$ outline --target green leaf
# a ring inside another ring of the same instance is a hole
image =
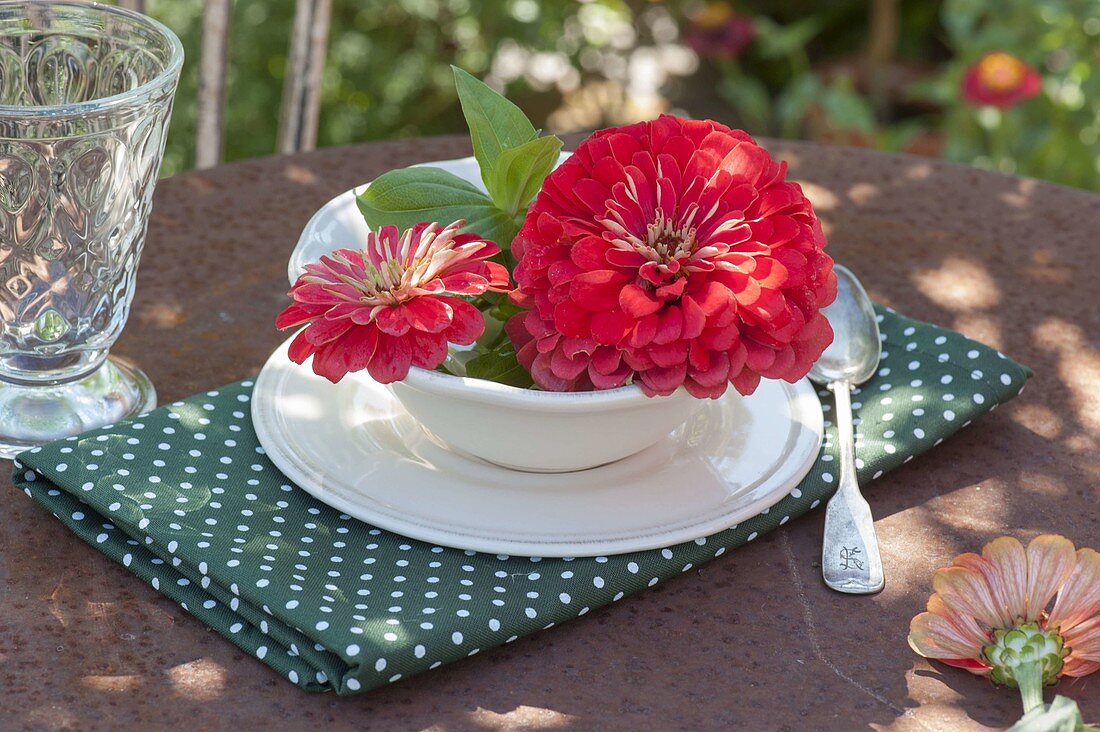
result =
[[[483,237],[496,243],[506,252],[510,253],[511,245],[521,227],[522,220],[518,221],[496,208],[489,217],[482,219],[478,225],[469,224],[462,230],[477,233]],[[513,267],[507,263],[510,272]]]
[[[951,104],[956,98],[958,90],[958,81],[945,78],[934,78],[914,81],[905,88],[903,93],[906,100],[944,105]]]
[[[776,112],[782,137],[797,137],[800,131],[808,109],[821,93],[821,87],[817,78],[811,74],[803,74],[792,80],[779,96],[776,105]]]
[[[473,232],[496,242],[507,250],[519,229],[516,220],[497,208],[490,198],[471,184],[445,170],[429,167],[411,167],[387,172],[371,183],[357,199],[357,205],[368,225],[373,229],[392,224],[403,230],[424,221],[447,225],[459,219],[465,219],[464,232]]]
[[[466,375],[473,378],[477,378],[527,389],[533,385],[533,381],[528,371],[518,362],[514,348],[510,342],[504,342],[496,349],[480,355],[466,363]]]
[[[856,130],[869,134],[875,130],[874,114],[869,102],[856,91],[850,80],[841,77],[836,79],[825,91],[822,97],[822,106],[830,122],[836,129],[847,130]]]
[[[986,9],[986,4],[981,0],[948,0],[942,4],[941,21],[952,40],[963,40],[968,41],[972,38],[974,30]]]
[[[740,121],[754,134],[767,134],[771,132],[772,101],[766,85],[755,77],[740,73],[722,78],[717,89],[719,93],[734,109]]]
[[[482,177],[488,189],[492,189],[489,183],[490,174],[501,154],[506,150],[520,146],[536,138],[537,132],[524,113],[513,103],[462,69],[452,66],[460,103],[470,131],[474,154],[480,166]]]
[[[491,306],[487,312],[490,317],[499,321],[506,322],[512,317],[524,311],[524,309],[514,304],[509,298],[505,297],[500,299],[497,303]]]
[[[789,57],[797,53],[803,53],[806,45],[821,32],[824,26],[821,17],[809,16],[802,19],[782,26],[760,15],[754,22],[758,34],[756,45],[760,57],[769,59]]]
[[[475,342],[474,349],[479,353],[490,351],[500,346],[506,336],[504,330],[505,321],[491,316],[491,308],[487,311],[482,311],[485,324],[485,329],[483,333]]]
[[[368,224],[373,228],[388,224],[400,225],[396,219],[413,223],[421,221],[440,221],[436,218],[424,218],[425,213],[457,208],[492,206],[492,201],[473,185],[449,172],[433,167],[409,167],[389,171],[374,180],[358,198],[358,205]]]
[[[545,178],[557,162],[563,141],[553,136],[535,138],[519,146],[503,150],[490,170],[486,179],[486,184],[494,203],[508,214],[515,216],[524,211],[540,189]]]

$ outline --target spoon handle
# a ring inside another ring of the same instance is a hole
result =
[[[836,406],[835,416],[838,430],[840,459],[839,488],[827,505],[822,556],[822,571],[825,582],[832,590],[854,594],[876,593],[884,588],[884,576],[874,524],[869,505],[860,492],[856,475],[851,402],[851,384],[846,381],[829,382],[828,388],[833,392]]]

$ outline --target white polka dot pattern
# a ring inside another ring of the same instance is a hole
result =
[[[168,405],[127,424],[116,425],[24,453],[15,464],[15,483],[85,540],[303,689],[358,693],[551,627],[699,566],[744,543],[768,541],[766,533],[820,505],[836,488],[835,432],[828,421],[823,452],[808,476],[788,497],[760,515],[716,535],[659,550],[611,557],[548,559],[486,555],[415,542],[364,524],[325,506],[289,483],[263,456],[247,417],[252,384],[245,381]],[[953,333],[879,309],[884,351],[879,374],[854,392],[860,477],[866,484],[907,461],[1019,392],[1031,372],[991,350]],[[832,397],[820,391],[828,419]]]

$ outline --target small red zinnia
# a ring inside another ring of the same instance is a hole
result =
[[[1034,97],[1039,93],[1041,86],[1041,77],[1037,70],[1020,59],[1006,52],[993,52],[985,55],[967,69],[962,81],[962,95],[970,102],[976,105],[988,105],[1004,108],[1008,108]]]
[[[786,164],[777,162],[747,134],[711,121],[690,121],[664,115],[657,120],[596,132],[547,178],[511,250],[517,256],[515,302],[531,310],[514,317],[507,326],[521,360],[541,388],[558,391],[614,388],[633,380],[649,395],[668,395],[682,385],[695,397],[718,398],[731,382],[742,395],[753,393],[761,377],[800,380],[832,339],[831,327],[819,310],[835,298],[836,282],[821,226],[799,185],[785,180]]]
[[[313,371],[335,383],[348,373],[366,368],[374,380],[387,384],[405,378],[411,365],[433,369],[447,358],[448,343],[471,344],[485,331],[484,316],[474,305],[456,296],[508,290],[508,271],[501,265],[483,260],[500,252],[499,246],[474,234],[458,234],[463,221],[457,221],[441,229],[437,223],[420,223],[401,233],[392,225],[370,233],[364,251],[341,249],[308,266],[289,291],[294,302],[276,318],[280,330],[308,324],[293,340],[288,351],[291,360],[300,364],[313,355]]]

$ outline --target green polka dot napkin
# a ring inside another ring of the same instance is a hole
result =
[[[87,541],[240,647],[304,689],[349,694],[377,687],[559,624],[690,569],[816,508],[837,486],[829,396],[821,391],[828,435],[819,459],[803,482],[770,510],[716,535],[655,551],[581,559],[546,559],[479,554],[422,543],[366,525],[323,504],[288,482],[265,457],[248,419],[251,382],[244,381],[161,408],[133,421],[101,429],[26,452],[14,464],[15,484]],[[879,374],[854,394],[859,475],[865,483],[913,458],[1020,391],[1031,372],[996,352],[952,332],[879,310],[885,352]]]

